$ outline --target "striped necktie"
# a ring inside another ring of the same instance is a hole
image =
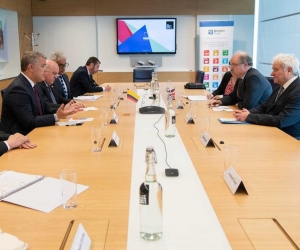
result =
[[[65,83],[63,79],[62,75],[59,75],[59,79],[62,86],[63,91],[65,98],[68,98],[68,95]]]

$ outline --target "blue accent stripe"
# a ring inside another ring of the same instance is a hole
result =
[[[229,26],[234,26],[234,21],[200,21],[199,23],[199,27],[214,27]]]

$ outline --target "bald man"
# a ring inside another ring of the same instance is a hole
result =
[[[272,92],[272,88],[269,82],[259,71],[252,67],[252,59],[247,53],[242,51],[237,51],[232,57],[229,62],[230,72],[238,78],[233,91],[229,95],[225,95],[219,100],[212,100],[209,104],[214,106],[225,105],[233,105],[237,104],[240,109],[249,109],[254,108],[260,105],[264,104],[271,94]]]
[[[54,82],[58,76],[59,68],[58,64],[55,61],[51,60],[46,60],[45,71],[44,76],[45,80],[41,82],[37,83],[41,88],[48,101],[55,104],[66,104],[72,100],[73,99],[68,99],[62,96],[57,90],[54,86]]]

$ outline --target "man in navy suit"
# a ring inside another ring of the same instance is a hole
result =
[[[240,109],[245,108],[250,109],[258,106],[263,104],[268,98],[272,92],[272,88],[268,80],[257,70],[252,67],[252,59],[247,53],[242,51],[239,51],[234,54],[230,60],[229,64],[230,70],[238,79],[235,84],[234,89],[231,93],[218,100],[211,100],[210,105],[220,106],[218,105],[233,105],[237,104]]]
[[[67,99],[72,99],[71,90],[68,76],[65,73],[66,67],[70,66],[69,65],[66,61],[66,56],[61,52],[55,52],[55,53],[51,55],[51,60],[52,60],[58,64],[59,69],[57,78],[55,80],[53,85],[59,94],[61,96]]]
[[[92,75],[97,73],[100,65],[100,61],[95,57],[90,57],[87,62],[85,66],[81,66],[76,70],[72,76],[70,81],[71,91],[72,96],[75,97],[82,95],[88,92],[96,92],[109,91],[111,90],[110,86],[102,87],[99,86],[93,79]]]
[[[276,127],[299,140],[300,138],[300,90],[299,67],[299,60],[294,55],[288,54],[278,54],[273,59],[271,76],[274,76],[274,83],[278,83],[280,86],[275,89],[265,104],[249,110],[245,109],[233,112],[235,117],[238,121],[244,121],[255,124]]]
[[[27,137],[18,133],[17,133],[13,135],[6,134],[1,131],[0,132],[0,156],[2,155],[9,150],[12,149],[20,147],[21,148],[28,148],[26,149],[35,148],[36,146],[36,145],[31,143]]]
[[[18,132],[26,135],[36,127],[40,127],[53,125],[60,119],[66,118],[69,115],[73,114],[82,109],[81,106],[72,101],[65,105],[55,104],[48,102],[39,86],[35,84],[44,80],[44,73],[46,62],[46,57],[41,53],[34,51],[29,51],[24,54],[21,60],[21,72],[7,88],[4,94],[2,106],[2,114],[1,119],[3,126],[3,131],[10,134]]]

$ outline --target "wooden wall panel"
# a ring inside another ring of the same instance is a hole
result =
[[[104,0],[96,0],[96,15],[103,16],[110,16],[114,15],[121,16],[132,16],[155,15],[196,15],[196,0],[186,0],[182,1],[174,0],[151,0],[153,1],[145,0],[133,0],[129,1],[119,0],[112,0],[108,1]]]
[[[18,5],[17,6],[17,11],[20,16],[20,14],[23,15],[32,16],[31,0],[17,0]]]
[[[20,56],[21,58],[25,51],[30,51],[32,50],[31,41],[26,38],[24,34],[24,33],[28,36],[30,37],[32,32],[33,32],[33,25],[32,16],[24,15],[20,15],[19,13],[18,17],[19,33],[20,52]]]
[[[95,8],[95,0],[48,0],[42,1],[36,0],[32,0],[32,15],[35,16],[94,16],[96,15]],[[109,5],[109,0],[105,5]]]
[[[254,14],[254,10],[255,0],[222,0],[224,1],[216,0],[211,0],[207,1],[203,0],[196,0],[197,2],[197,15],[236,15],[249,14],[253,15]]]
[[[120,0],[112,0],[108,1],[102,0],[48,0],[42,1],[36,0],[32,0],[32,15],[35,16],[111,16],[144,16],[167,15],[224,15],[229,14],[233,15],[238,14],[254,14],[254,4],[255,0],[204,0],[186,0],[182,1],[174,0],[132,0],[128,1]],[[8,0],[4,0],[11,9],[13,5]],[[15,1],[22,1],[20,0],[12,0]]]
[[[8,10],[17,11],[18,7],[18,1],[20,0],[1,0],[0,3],[0,8],[6,9]]]
[[[12,82],[14,78],[8,78],[10,79],[0,80],[0,90],[7,88],[8,85]],[[2,108],[2,97],[0,93],[0,116],[1,118]]]
[[[131,72],[99,72],[96,79],[98,84],[108,83],[123,82],[132,82],[133,80],[133,73]],[[195,80],[195,72],[190,71],[188,72],[159,72],[157,73],[159,81],[162,82],[166,82],[167,80],[171,80],[174,82],[194,82]]]

